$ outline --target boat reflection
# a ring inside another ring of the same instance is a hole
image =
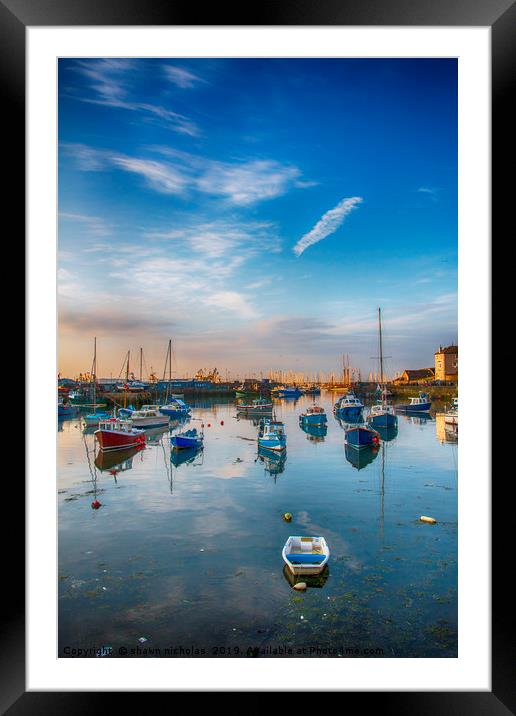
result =
[[[258,450],[258,458],[264,466],[265,472],[269,473],[274,479],[275,482],[278,475],[284,472],[287,456],[286,451],[276,452],[260,447]]]
[[[147,445],[159,445],[162,441],[164,435],[168,433],[169,427],[167,426],[162,426],[160,427],[150,428],[145,430],[146,442]]]
[[[194,464],[202,464],[203,448],[187,448],[180,450],[171,450],[170,455],[170,461],[175,467],[179,467],[180,465],[193,463],[199,457],[200,462]]]
[[[132,465],[133,457],[139,452],[144,449],[144,445],[120,450],[116,450],[111,452],[99,450],[94,461],[95,466],[102,472],[108,472],[113,475],[132,469]]]
[[[428,422],[433,420],[432,416],[428,413],[412,413],[409,415],[401,413],[399,416],[401,418],[405,421],[417,425],[423,425]]]
[[[385,442],[389,442],[393,440],[397,437],[398,433],[398,427],[396,424],[395,426],[385,427],[375,427],[376,430],[380,436],[381,440]]]
[[[363,469],[375,459],[379,450],[379,445],[373,445],[364,447],[359,450],[346,443],[345,446],[345,452],[346,458],[350,464],[358,470]]]
[[[301,430],[307,434],[307,440],[314,443],[323,442],[327,433],[327,425],[316,425],[300,424]]]
[[[283,570],[283,575],[292,588],[297,583],[303,582],[306,583],[308,589],[315,588],[319,589],[324,587],[330,575],[329,567],[327,565],[320,574],[314,575],[293,575],[285,563]]]

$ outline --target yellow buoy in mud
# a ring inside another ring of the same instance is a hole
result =
[[[426,516],[421,516],[420,519],[421,522],[425,522],[431,524],[436,524],[437,520],[434,518]]]
[[[292,519],[292,514],[288,512],[283,515],[284,520],[290,522]]]

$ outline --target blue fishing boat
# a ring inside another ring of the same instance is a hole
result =
[[[372,406],[367,419],[368,424],[375,429],[382,428],[395,428],[397,425],[397,418],[393,406],[383,403],[379,403]]]
[[[281,422],[267,418],[263,418],[260,422],[258,437],[258,446],[269,450],[280,451],[286,449],[286,436],[284,424]]]
[[[86,426],[87,427],[98,426],[99,422],[102,421],[108,420],[113,417],[114,417],[112,413],[106,412],[97,412],[89,414],[83,416],[83,420]]]
[[[327,423],[327,419],[326,414],[323,408],[319,406],[312,405],[303,413],[299,417],[299,421],[301,425],[322,425]]]
[[[120,408],[118,410],[118,416],[125,419],[130,418],[132,414],[136,409],[133,405],[131,405],[126,407]]]
[[[431,401],[428,394],[420,391],[418,397],[410,397],[410,404],[402,404],[396,405],[396,409],[404,412],[413,413],[428,412],[431,407]]]
[[[312,385],[310,386],[304,390],[305,394],[312,395],[320,395],[321,393],[321,388],[316,385]]]
[[[171,446],[176,449],[198,449],[203,446],[204,434],[197,431],[198,430],[194,428],[181,433],[179,433],[171,436]]]
[[[159,409],[162,414],[167,415],[171,417],[171,419],[178,419],[187,415],[191,412],[190,406],[186,404],[183,400],[177,398],[170,401],[165,405],[159,406]]]
[[[354,425],[348,427],[345,432],[346,439],[346,443],[354,448],[359,449],[367,446],[378,445],[380,438],[378,432],[364,425]]]
[[[345,395],[339,398],[336,402],[334,408],[334,413],[340,417],[346,418],[357,418],[361,417],[364,406],[354,393],[350,391]]]
[[[236,405],[238,412],[248,414],[256,413],[260,414],[263,413],[272,412],[273,407],[273,403],[263,398],[258,399],[254,400],[249,404],[243,404],[241,403]]]
[[[303,391],[299,389],[296,385],[292,387],[279,387],[273,390],[273,394],[275,397],[286,398],[295,398],[299,397],[303,395]]]
[[[58,401],[57,408],[58,418],[71,417],[75,416],[78,411],[77,407],[69,403],[63,403],[62,401]]]

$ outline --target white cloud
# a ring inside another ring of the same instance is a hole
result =
[[[163,193],[180,195],[184,193],[188,185],[188,178],[169,164],[150,160],[132,158],[121,156],[112,156],[111,161],[117,166],[123,170],[141,175],[145,178],[151,187],[157,191]]]
[[[256,160],[228,162],[221,162],[190,154],[162,148],[150,148],[166,156],[167,160],[132,157],[114,153],[107,150],[99,150],[80,144],[62,143],[61,148],[76,159],[79,169],[86,171],[103,171],[111,166],[143,176],[151,188],[161,193],[181,195],[190,190],[222,198],[235,206],[243,206],[278,197],[284,194],[292,187],[304,188],[312,184],[299,182],[300,171],[296,166],[282,164],[275,160]]]
[[[88,233],[98,237],[111,235],[112,231],[111,226],[106,223],[101,217],[91,216],[65,212],[59,212],[59,218],[61,219],[78,223],[84,227]]]
[[[205,297],[204,301],[206,305],[221,309],[235,314],[242,319],[253,319],[258,317],[258,312],[249,303],[246,297],[241,294],[234,291],[221,291]]]
[[[193,87],[196,82],[202,81],[200,77],[185,69],[174,65],[164,65],[165,76],[174,84],[179,87],[185,89]]]
[[[300,170],[296,167],[283,165],[273,160],[257,160],[233,164],[221,162],[210,162],[205,171],[197,180],[197,186],[200,191],[210,194],[223,196],[235,204],[246,205],[254,203],[261,200],[274,198],[284,194],[293,183],[300,176]]]
[[[148,119],[153,118],[159,120],[166,127],[176,132],[194,137],[199,135],[200,131],[193,121],[186,117],[162,106],[146,102],[135,101],[131,99],[131,85],[135,75],[136,64],[132,60],[120,59],[93,59],[78,62],[76,69],[90,80],[89,89],[93,94],[86,97],[75,97],[81,101],[146,114]],[[187,81],[185,76],[183,82]],[[185,75],[190,74],[185,71]]]
[[[300,256],[306,249],[335,232],[342,224],[346,217],[357,205],[364,200],[360,197],[352,197],[341,200],[337,206],[325,213],[312,229],[297,242],[293,249],[296,256]]]

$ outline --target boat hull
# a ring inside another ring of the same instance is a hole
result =
[[[278,452],[286,449],[286,442],[281,441],[276,438],[272,439],[258,438],[258,443],[259,447],[263,449],[270,450]]]
[[[105,421],[112,417],[112,415],[108,413],[99,413],[95,414],[90,414],[83,416],[84,423],[88,426],[94,426],[98,425],[100,421]]]
[[[143,431],[136,433],[124,433],[111,430],[102,430],[100,429],[95,432],[95,437],[99,443],[100,449],[106,451],[127,449],[133,447],[140,447],[145,445],[146,439]]]
[[[397,405],[395,410],[397,410],[409,413],[419,413],[428,412],[431,408],[431,401],[426,401],[428,402],[417,404],[418,405],[405,404]]]
[[[368,420],[368,424],[374,428],[389,428],[396,427],[397,423],[397,417],[391,413],[380,413],[382,414],[373,415],[369,416]]]
[[[314,414],[312,415],[301,415],[299,419],[301,424],[307,425],[320,426],[327,424],[327,418],[325,414]]]
[[[340,417],[345,419],[347,418],[356,419],[360,417],[362,413],[362,407],[345,407],[343,408],[336,408],[336,414]]]
[[[169,416],[163,416],[161,417],[157,416],[136,418],[130,417],[134,427],[143,429],[147,429],[168,426],[169,422]]]
[[[171,436],[171,444],[173,448],[178,449],[190,449],[197,450],[202,446],[203,442],[201,438],[197,438],[178,435]]]
[[[190,412],[189,408],[179,409],[174,409],[168,408],[162,407],[164,408],[160,408],[160,413],[173,419],[179,419],[189,414]]]
[[[361,426],[346,429],[346,440],[347,444],[355,448],[361,448],[370,446],[378,443],[379,437],[377,432],[368,428]]]

